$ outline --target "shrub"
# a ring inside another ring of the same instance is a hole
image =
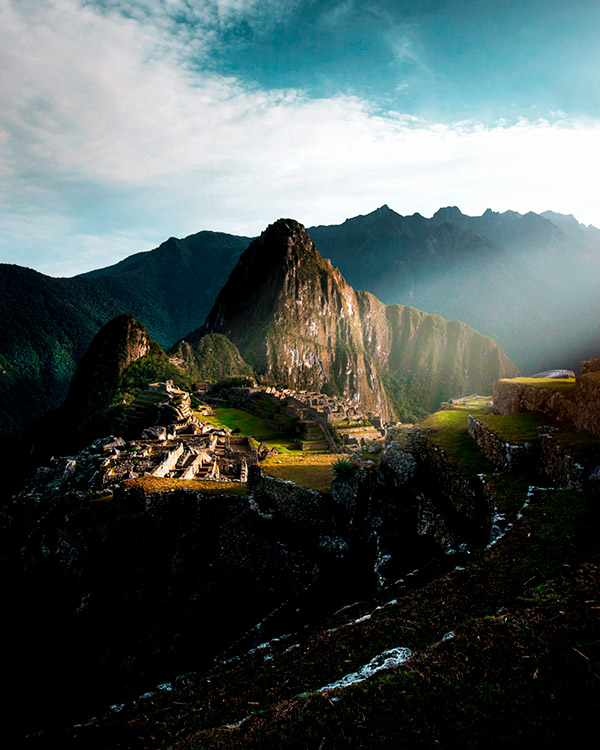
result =
[[[342,479],[348,479],[352,477],[358,468],[357,464],[346,458],[340,457],[334,462],[332,466],[335,478]]]

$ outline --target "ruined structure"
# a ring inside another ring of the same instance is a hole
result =
[[[600,435],[600,357],[582,363],[582,374],[570,383],[560,383],[561,387],[554,387],[551,382],[547,385],[542,378],[538,381],[532,378],[503,379],[495,382],[493,397],[495,409],[501,414],[507,415],[530,411],[537,411],[559,421],[571,421],[578,430],[585,430],[595,435]]]

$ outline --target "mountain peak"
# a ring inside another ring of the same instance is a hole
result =
[[[456,206],[450,206],[446,207],[442,207],[434,214],[432,218],[438,222],[446,222],[453,223],[453,221],[462,219],[463,215],[459,208]]]

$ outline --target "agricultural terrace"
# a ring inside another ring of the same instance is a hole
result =
[[[340,456],[331,454],[309,454],[305,452],[297,455],[285,455],[273,456],[265,460],[261,465],[264,473],[275,478],[289,480],[306,487],[322,492],[328,491],[333,477],[333,465]]]
[[[488,399],[482,402],[482,396],[477,398],[462,401],[449,409],[437,412],[427,417],[419,423],[419,427],[428,429],[431,441],[439,448],[443,449],[451,460],[470,473],[476,474],[489,471],[489,467],[478,447],[468,434],[468,418],[469,414],[479,417],[480,415],[489,414],[492,410]]]
[[[512,383],[550,390],[558,390],[567,393],[575,390],[576,378],[542,378],[520,377],[515,378],[502,379],[498,382],[505,383]]]
[[[229,428],[238,435],[251,437],[258,441],[264,442],[271,449],[275,449],[282,455],[300,455],[312,454],[321,455],[323,450],[301,450],[298,441],[283,434],[272,426],[267,419],[240,408],[219,407],[209,411],[203,410],[198,410],[194,412],[199,420],[213,425],[218,428]],[[310,434],[305,442],[311,443]],[[290,422],[288,417],[283,424]],[[322,439],[314,442],[322,443]]]

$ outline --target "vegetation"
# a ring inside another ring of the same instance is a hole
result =
[[[156,342],[152,341],[150,352],[142,358],[128,366],[121,377],[120,390],[122,395],[134,394],[147,389],[148,382],[163,382],[171,379],[176,387],[189,392],[192,386],[192,377],[170,362],[167,356]]]
[[[335,477],[339,479],[350,479],[354,474],[358,468],[357,464],[353,461],[344,457],[338,457],[332,467]]]
[[[97,726],[72,731],[89,748],[153,737],[153,743],[178,748],[239,748],[317,747],[324,739],[332,747],[398,747],[398,736],[406,748],[435,747],[439,741],[450,747],[478,749],[534,744],[543,736],[547,746],[559,745],[566,730],[579,747],[594,747],[596,736],[594,713],[600,693],[597,677],[600,659],[597,637],[597,610],[600,579],[597,515],[591,497],[568,491],[541,492],[509,535],[491,549],[475,556],[463,571],[454,570],[422,587],[391,587],[381,599],[356,604],[333,616],[319,628],[293,636],[299,645],[285,638],[204,674],[181,677],[168,694],[158,692],[150,698],[104,717]],[[414,655],[404,666],[388,669],[354,686],[322,693],[317,690],[366,664],[373,656],[398,645],[411,649]]]
[[[247,436],[252,436],[258,440],[262,440],[270,438],[275,438],[278,434],[277,430],[267,425],[266,420],[242,409],[225,407],[218,407],[213,410],[213,415],[205,415],[198,414],[199,419],[204,422],[211,424],[219,428],[227,428],[233,430],[239,430],[239,434]]]
[[[420,423],[420,427],[428,429],[433,443],[438,447],[444,450],[449,458],[462,468],[468,470],[471,475],[489,471],[490,466],[468,434],[468,420],[469,412],[479,415],[488,413],[492,407],[482,406],[477,410],[463,408],[437,412],[429,416]]]
[[[300,485],[322,492],[328,492],[334,473],[336,456],[329,454],[312,454],[306,452],[295,455],[279,455],[266,459],[261,465],[265,474],[280,479],[292,481]]]
[[[213,384],[211,388],[211,392],[216,394],[229,388],[236,387],[251,387],[255,384],[253,378],[242,375],[238,376],[227,377]]]
[[[184,339],[173,346],[170,352],[182,361],[182,365],[190,375],[196,379],[220,382],[232,378],[246,377],[253,378],[254,374],[251,367],[243,360],[236,346],[224,334],[203,334],[201,329],[190,334]]]
[[[551,390],[559,390],[567,393],[575,390],[575,378],[542,378],[520,377],[514,377],[516,378],[502,379],[501,382],[510,382],[529,386]]]
[[[531,412],[524,412],[513,415],[478,415],[478,420],[487,427],[502,440],[511,444],[520,444],[533,441],[539,439],[540,431],[553,422],[548,416]]]
[[[156,492],[167,492],[173,490],[184,490],[200,492],[207,495],[246,495],[246,484],[235,482],[221,482],[205,480],[185,480],[173,478],[164,478],[148,476],[143,476],[135,479],[127,480],[123,483],[128,487],[137,487],[149,493]]]

